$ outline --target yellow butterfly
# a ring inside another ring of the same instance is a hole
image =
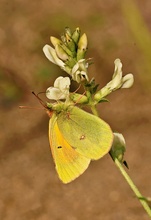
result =
[[[83,173],[88,167],[91,160],[96,160],[102,157],[109,152],[113,141],[113,134],[111,129],[109,125],[101,119],[75,106],[67,106],[63,105],[66,106],[61,110],[59,112],[50,110],[49,112],[52,116],[49,123],[49,136],[50,146],[58,175],[63,183],[69,183]]]

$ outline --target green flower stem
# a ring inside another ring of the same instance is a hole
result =
[[[98,111],[97,110],[95,106],[91,106],[91,110],[94,115],[99,117]]]
[[[151,210],[147,202],[148,201],[142,200],[144,199],[140,199],[138,198],[143,198],[142,194],[140,193],[138,189],[135,185],[132,180],[123,167],[120,161],[116,158],[114,160],[116,166],[117,166],[121,173],[124,177],[127,182],[136,196],[137,197],[144,208],[148,215],[149,216],[151,217]],[[98,112],[96,108],[96,106],[91,106],[91,110],[94,115],[99,116]],[[111,155],[110,155],[112,159],[113,159]]]
[[[127,173],[124,168],[120,162],[116,157],[114,161],[116,165],[119,169],[121,173],[124,177],[127,182],[133,191],[136,196],[139,200],[142,205],[147,213],[149,214],[147,215],[151,217],[151,210],[147,202],[147,201],[140,199],[138,198],[143,198],[143,197],[136,186],[135,185],[128,174]]]

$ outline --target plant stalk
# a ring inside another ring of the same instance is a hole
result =
[[[133,182],[129,175],[127,173],[122,165],[122,163],[116,158],[112,161],[114,161],[115,164],[120,171],[123,176],[136,196],[139,200],[143,207],[147,213],[150,218],[151,216],[151,210],[146,200],[140,199],[144,197],[142,195],[136,186]],[[99,116],[98,112],[96,108],[96,106],[91,106],[91,110],[94,115]],[[110,155],[112,159],[113,159],[111,153]]]
[[[143,207],[150,217],[151,217],[151,210],[147,202],[147,201],[140,199],[138,198],[143,198],[142,194],[140,192],[136,186],[133,182],[129,175],[127,173],[122,165],[122,163],[120,163],[120,162],[116,157],[114,161],[115,163],[115,164],[119,169],[121,173],[124,177],[127,182],[133,191],[136,196],[139,200]]]

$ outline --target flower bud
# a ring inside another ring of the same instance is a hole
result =
[[[62,49],[60,45],[57,44],[55,48],[55,50],[57,54],[57,55],[61,60],[66,61],[67,61],[69,57],[68,56],[66,52]]]
[[[66,42],[67,46],[70,50],[71,51],[75,53],[76,53],[76,47],[75,43],[72,38],[68,35],[66,33],[65,37],[66,35]]]
[[[73,58],[69,57],[67,61],[65,62],[66,66],[70,67],[68,68],[74,68],[72,67],[76,64],[76,60]]]
[[[78,49],[82,50],[86,50],[87,48],[88,41],[87,40],[87,35],[84,33],[80,38],[78,44]]]
[[[76,44],[78,43],[80,35],[80,29],[79,28],[75,28],[77,29],[73,32],[72,37],[72,38]]]
[[[55,46],[63,42],[60,42],[62,41],[57,38],[52,36],[51,35],[50,40],[54,47],[57,47]]]
[[[118,133],[114,133],[114,138],[112,146],[110,152],[113,159],[117,158],[120,162],[123,162],[124,154],[126,150],[126,145],[125,140],[122,134]]]
[[[76,93],[70,93],[70,99],[75,103],[81,104],[86,103],[88,102],[88,98],[84,95],[83,95]]]
[[[66,44],[66,38],[64,34],[62,34],[61,37],[62,42],[65,44]]]
[[[72,33],[70,28],[69,27],[65,27],[65,33],[69,36],[71,37]]]
[[[77,57],[77,61],[79,61],[79,60],[84,58],[85,57],[86,49],[87,51],[87,47],[88,41],[87,43],[87,38],[86,34],[83,34],[80,38],[78,44]]]
[[[75,55],[72,51],[70,51],[68,47],[63,43],[59,44],[62,49],[71,57],[73,58]]]

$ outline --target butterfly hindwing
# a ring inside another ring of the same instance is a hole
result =
[[[75,147],[76,152],[77,152],[88,158],[93,159],[98,159],[104,156],[110,149],[112,144],[113,138],[113,134],[109,125],[101,119],[74,106],[70,108],[66,111],[64,111],[58,115],[57,121],[60,132],[70,145]]]

